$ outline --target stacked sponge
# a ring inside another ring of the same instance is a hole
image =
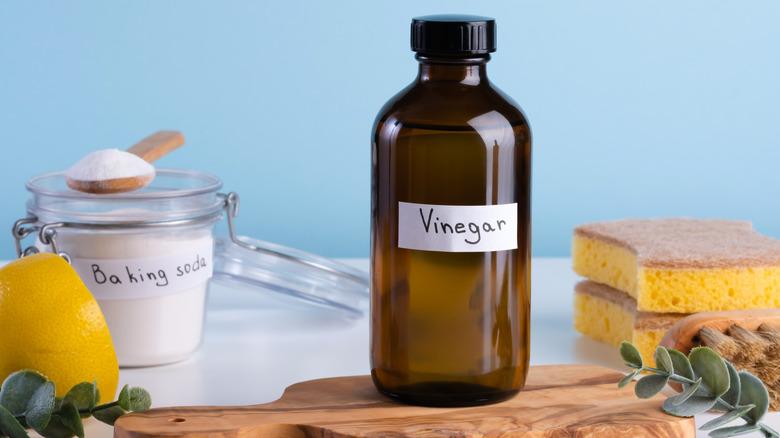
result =
[[[757,233],[749,222],[688,219],[650,219],[646,220],[626,220],[588,224],[575,228],[572,253],[574,270],[588,279],[575,286],[575,328],[582,333],[597,340],[617,344],[624,340],[632,341],[639,348],[647,362],[652,363],[652,353],[668,328],[678,319],[692,313],[706,311],[780,307],[780,241]]]

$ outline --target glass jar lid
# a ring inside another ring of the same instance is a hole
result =
[[[368,290],[369,282],[367,273],[331,259],[272,243],[237,235],[235,221],[239,208],[239,196],[235,193],[224,194],[228,233],[227,237],[217,239],[215,243],[215,275],[217,281],[236,284],[278,293],[283,296],[316,306],[338,311],[348,317],[361,317],[368,305]]]
[[[363,315],[368,305],[368,278],[366,273],[337,261],[268,242],[261,241],[242,236],[236,236],[237,242],[227,238],[221,237],[215,240],[215,254],[214,281],[228,286],[262,290],[279,294],[286,300],[300,301],[308,305],[335,311],[349,318],[357,318]]]

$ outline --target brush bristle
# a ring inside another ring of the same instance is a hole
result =
[[[707,346],[719,352],[724,357],[735,357],[739,352],[740,347],[734,339],[719,331],[708,327],[704,327],[700,330],[699,335],[702,345]]]
[[[757,376],[766,384],[770,394],[772,410],[780,410],[780,327],[763,324],[754,332],[735,324],[728,328],[725,333],[708,327],[702,328],[698,334],[701,344],[715,350],[725,359],[734,364],[737,369],[747,371]]]

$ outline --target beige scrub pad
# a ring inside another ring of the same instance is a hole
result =
[[[577,331],[591,338],[617,346],[623,341],[632,342],[639,350],[645,362],[649,364],[654,364],[653,354],[667,330],[677,321],[686,315],[674,314],[662,314],[642,312],[637,312],[635,300],[623,292],[602,284],[587,280],[578,283],[575,287],[574,324]]]
[[[780,307],[780,241],[757,233],[749,222],[736,221],[687,219],[673,219],[624,220],[588,224],[575,228],[572,253],[574,270],[581,275],[625,292],[635,299],[639,311],[689,313],[705,311]]]

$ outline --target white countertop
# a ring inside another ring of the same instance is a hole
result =
[[[369,373],[368,342],[368,318],[346,321],[316,313],[263,307],[263,301],[257,297],[236,297],[232,291],[213,288],[207,318],[205,338],[202,347],[191,359],[172,365],[121,370],[119,383],[145,387],[151,392],[155,406],[186,405],[238,405],[264,403],[277,399],[289,384],[324,377]],[[572,288],[579,278],[571,271],[569,258],[534,258],[532,269],[532,325],[531,364],[592,363],[623,370],[623,366],[615,348],[580,336],[572,327]],[[87,438],[111,436],[111,429],[91,419],[87,425]],[[780,414],[770,414],[768,423],[780,428]],[[354,259],[347,262],[362,268],[367,268],[367,259]]]

